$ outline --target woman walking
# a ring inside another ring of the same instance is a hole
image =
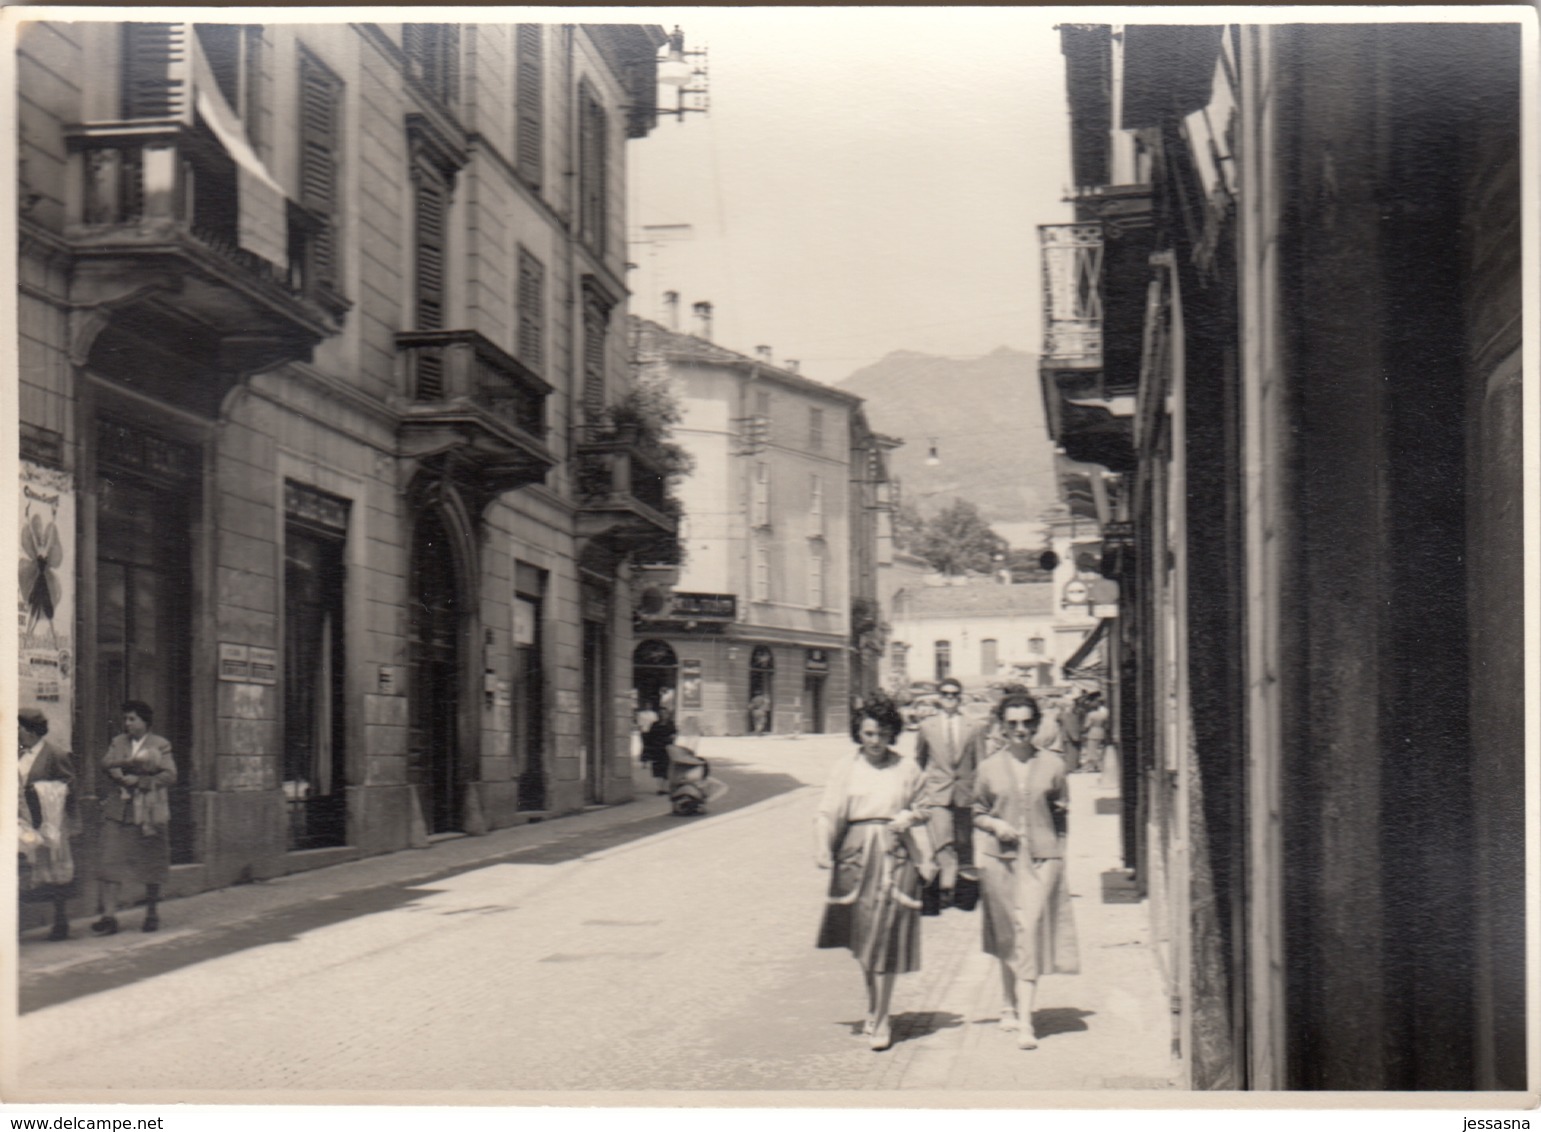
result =
[[[983,950],[999,960],[1003,995],[1001,1029],[1017,1032],[1019,1049],[1035,1049],[1037,1037],[1032,1018],[1038,979],[1044,974],[1072,974],[1079,971],[1078,951],[1065,876],[1067,781],[1064,759],[1033,743],[1042,716],[1030,695],[1004,696],[995,709],[1007,745],[980,765],[975,778],[974,826],[978,834],[975,860],[980,865],[983,902]]]
[[[920,891],[936,872],[924,824],[930,811],[923,772],[915,760],[902,758],[891,746],[903,725],[896,709],[888,702],[867,702],[853,715],[852,736],[860,748],[835,764],[816,818],[817,866],[833,871],[817,947],[850,949],[860,965],[866,983],[868,1016],[863,1030],[873,1051],[889,1049],[893,1039],[889,1014],[895,976],[920,969]]]
[[[124,732],[113,739],[101,764],[109,784],[104,791],[102,849],[99,872],[104,914],[90,929],[97,935],[113,935],[120,929],[116,917],[123,884],[143,884],[146,890],[146,910],[141,929],[148,933],[159,929],[158,906],[161,889],[169,875],[169,789],[178,779],[170,742],[150,731],[154,710],[145,702],[132,700],[123,704]]]
[[[18,711],[19,835],[21,840],[19,890],[23,902],[50,902],[54,916],[48,940],[61,942],[69,936],[67,904],[75,889],[75,869],[71,838],[77,833],[76,774],[71,756],[46,739],[50,727],[46,716],[39,710],[31,708]]]

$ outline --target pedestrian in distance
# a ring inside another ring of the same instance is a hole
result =
[[[1084,721],[1083,746],[1083,765],[1090,771],[1097,772],[1102,769],[1109,717],[1109,713],[1100,693],[1092,693],[1087,699],[1087,710]]]
[[[47,938],[52,941],[66,940],[69,934],[67,903],[76,888],[75,854],[71,842],[78,835],[77,776],[71,755],[46,739],[50,724],[42,711],[29,707],[18,712],[19,835],[18,878],[20,899],[24,902],[45,902],[52,905],[52,927]]]
[[[998,959],[1003,993],[1001,1029],[1016,1032],[1019,1049],[1035,1049],[1038,1041],[1033,1019],[1038,979],[1045,974],[1073,974],[1079,971],[1078,949],[1065,875],[1068,787],[1064,759],[1035,745],[1033,739],[1044,718],[1031,695],[1004,696],[995,709],[1006,738],[1006,747],[983,762],[976,773],[973,805],[983,901],[983,951]]]
[[[656,793],[661,795],[669,793],[669,770],[670,762],[669,747],[675,740],[677,732],[672,710],[668,705],[660,703],[652,713],[652,721],[642,735],[641,760],[649,764],[655,783]]]
[[[749,701],[749,709],[751,725],[751,733],[757,735],[769,734],[770,729],[771,707],[770,697],[763,692],[757,692]]]
[[[982,729],[962,716],[963,686],[955,678],[944,678],[937,688],[941,710],[918,725],[915,759],[926,772],[928,792],[936,807],[929,824],[939,869],[934,888],[928,887],[925,910],[931,915],[953,905],[961,870],[970,881],[974,880],[972,845],[972,786],[983,743]]]
[[[851,734],[859,749],[838,759],[831,771],[816,818],[816,863],[832,873],[816,947],[850,949],[862,969],[867,995],[867,1017],[862,1031],[874,1051],[888,1050],[893,1041],[890,1007],[896,976],[920,970],[920,890],[936,872],[926,828],[931,810],[924,774],[916,760],[903,758],[891,747],[903,724],[892,703],[868,701],[853,716]]]
[[[144,701],[131,700],[122,704],[124,731],[112,740],[101,764],[107,781],[102,800],[102,841],[98,875],[101,884],[103,915],[90,929],[97,935],[112,935],[119,930],[117,916],[123,884],[144,885],[147,907],[141,929],[149,933],[159,929],[158,905],[162,888],[169,876],[170,788],[178,779],[170,741],[150,731],[154,710]]]

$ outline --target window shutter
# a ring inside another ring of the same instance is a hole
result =
[[[302,60],[301,75],[300,135],[301,142],[300,203],[320,221],[310,236],[309,265],[316,283],[335,289],[337,280],[336,247],[333,222],[337,204],[337,167],[335,155],[338,144],[337,111],[342,84],[309,57]]]
[[[186,113],[188,92],[183,74],[187,56],[186,25],[178,23],[148,23],[130,22],[123,25],[122,93],[123,113],[125,119],[182,117]]]
[[[447,194],[444,185],[427,169],[419,169],[414,179],[416,186],[416,273],[417,327],[423,330],[442,329],[445,303],[445,271]]]
[[[543,168],[544,79],[542,30],[539,25],[523,24],[517,27],[517,68],[516,89],[517,111],[516,163],[519,170],[528,183],[538,188],[542,182]]]
[[[540,261],[525,249],[519,248],[518,308],[518,355],[532,369],[539,370],[543,364],[544,296],[544,268]]]
[[[590,420],[597,420],[604,408],[605,370],[605,316],[598,304],[590,303],[585,306],[584,321],[584,389],[583,400],[585,415]]]
[[[580,229],[586,242],[597,252],[603,253],[606,249],[607,158],[608,126],[606,114],[585,83],[581,88],[579,153],[580,159]]]

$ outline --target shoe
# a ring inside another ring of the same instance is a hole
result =
[[[50,941],[62,941],[68,939],[70,934],[69,930],[69,926],[67,922],[58,922],[53,925],[50,932],[46,938]]]
[[[951,888],[941,888],[939,894],[939,907],[944,910],[955,906],[954,895],[954,890]]]
[[[117,920],[112,916],[104,916],[90,926],[93,934],[105,936],[115,934],[120,930]]]
[[[884,1051],[891,1047],[893,1040],[891,1021],[885,1019],[881,1027],[876,1027],[870,1032],[869,1042],[870,1048],[874,1051]]]
[[[860,1032],[860,1036],[865,1037],[869,1037],[873,1034],[875,1023],[873,1018],[870,1016],[865,1019]]]
[[[1006,1009],[1001,1012],[999,1023],[999,1029],[1004,1032],[1017,1032],[1020,1028],[1020,1022],[1016,1010]]]
[[[1039,1047],[1034,1027],[1030,1024],[1020,1026],[1016,1043],[1018,1048],[1022,1050],[1033,1050]]]
[[[142,931],[147,933],[157,931],[160,925],[158,916],[155,912],[151,911],[146,913],[142,926]]]

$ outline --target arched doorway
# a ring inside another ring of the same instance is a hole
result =
[[[775,695],[774,690],[775,662],[774,652],[769,646],[756,646],[751,655],[749,691],[749,715],[748,728],[750,733],[771,733],[774,728]]]
[[[638,709],[657,709],[667,698],[673,707],[678,708],[677,695],[679,664],[674,649],[664,641],[646,640],[636,646],[633,655],[633,684]]]
[[[454,551],[442,516],[436,507],[421,512],[414,531],[410,569],[409,688],[409,731],[408,780],[418,791],[423,817],[429,834],[461,829],[459,741],[461,646],[463,608]]]

